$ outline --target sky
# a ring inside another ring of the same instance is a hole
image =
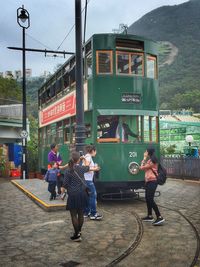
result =
[[[49,49],[56,50],[75,23],[75,0],[5,0],[7,1],[0,0],[0,7],[1,12],[0,19],[0,72],[4,72],[7,70],[22,70],[22,52],[7,49],[8,46],[22,47],[22,28],[17,24],[16,13],[17,9],[23,5],[29,11],[31,27],[26,30],[26,47],[30,48]],[[88,0],[87,21],[86,41],[93,33],[107,33],[119,28],[119,24],[123,23],[129,26],[147,13],[161,6],[168,5],[177,5],[188,1],[186,0]],[[55,58],[51,56],[44,57],[44,54],[28,52],[26,54],[26,68],[31,68],[34,76],[42,75],[46,71],[54,72],[58,64],[63,64],[67,58],[59,57]],[[69,35],[58,50],[75,52],[75,26]],[[82,0],[82,9],[84,8],[85,0]]]

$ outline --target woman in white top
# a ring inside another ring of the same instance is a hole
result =
[[[94,175],[94,171],[90,171],[84,174],[84,176],[90,193],[89,194],[89,202],[87,207],[85,208],[84,213],[84,217],[88,217],[92,220],[101,220],[103,216],[97,213],[96,209],[97,195],[95,186],[93,180]],[[86,162],[89,167],[94,167],[95,165],[93,161],[93,157],[95,157],[97,152],[96,153],[96,149],[94,145],[89,145],[85,147],[87,153],[86,154],[84,157]]]

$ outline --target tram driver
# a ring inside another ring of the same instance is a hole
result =
[[[139,138],[139,135],[136,134],[132,132],[132,131],[129,126],[126,122],[126,116],[122,116],[122,142],[128,142],[128,136],[133,136],[131,137]],[[116,130],[116,136],[114,137],[119,138],[120,136],[120,125],[119,122]]]
[[[113,115],[112,120],[110,123],[110,127],[105,129],[104,130],[103,135],[99,138],[120,138],[120,129],[119,116],[114,116]],[[126,121],[126,116],[122,116],[122,130],[121,128],[122,134],[122,142],[128,142],[128,137],[131,136],[137,138],[139,138],[139,135],[135,134],[130,128]]]

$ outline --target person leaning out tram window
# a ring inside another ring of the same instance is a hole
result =
[[[122,116],[122,142],[128,142],[128,137],[131,136],[137,138],[139,138],[139,135],[136,134],[132,132],[132,131],[126,121],[126,116]],[[120,136],[120,125],[118,122],[118,125],[116,129],[116,138],[119,138]]]
[[[162,224],[165,220],[161,215],[157,205],[154,200],[154,197],[157,186],[157,179],[155,173],[157,173],[158,167],[158,160],[156,156],[155,155],[155,149],[153,148],[148,148],[144,153],[144,157],[141,164],[140,169],[145,171],[145,196],[147,208],[147,216],[141,219],[144,221],[149,222],[154,222],[152,223],[154,226]],[[152,209],[153,209],[157,217],[155,221],[154,220],[152,213]]]

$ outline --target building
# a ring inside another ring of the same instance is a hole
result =
[[[186,136],[191,135],[192,135],[194,140],[192,144],[190,145],[197,147],[199,150],[200,146],[200,120],[198,117],[194,116],[192,112],[190,111],[176,111],[176,112],[168,110],[162,111],[161,109],[160,114],[160,139],[161,145],[168,147],[172,145],[175,145],[176,149],[176,153],[179,154],[183,153],[184,149],[184,148],[188,146],[188,144],[186,141]]]
[[[5,78],[14,78],[12,71],[6,71],[5,74]]]
[[[15,75],[14,75],[17,80],[22,78],[22,71],[20,70],[15,70],[14,74],[15,72]]]
[[[22,149],[21,148],[21,140],[22,140],[20,135],[22,130],[22,113],[23,105],[21,104],[16,104],[14,105],[0,105],[0,175],[7,177],[10,175],[10,170],[20,166],[21,162]],[[27,130],[29,133],[29,124],[27,120]]]
[[[26,78],[31,78],[32,76],[32,69],[26,69]]]

